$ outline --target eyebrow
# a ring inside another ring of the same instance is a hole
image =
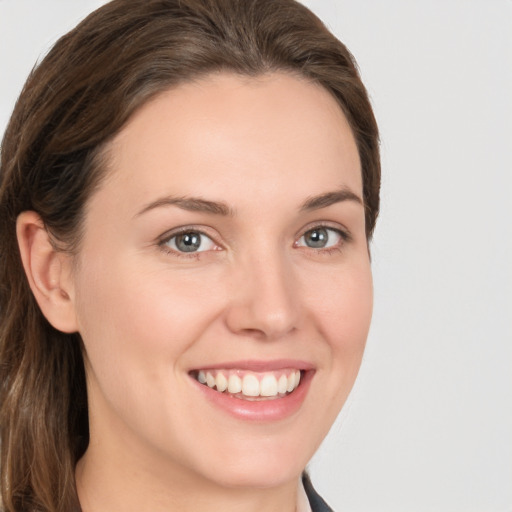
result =
[[[162,207],[169,206],[175,206],[188,211],[208,213],[223,216],[234,216],[234,212],[225,202],[207,200],[197,197],[181,197],[167,196],[158,199],[144,206],[135,216],[139,216],[151,210]],[[310,211],[324,208],[340,202],[351,201],[363,205],[362,199],[356,194],[347,188],[343,189],[324,193],[308,198],[300,207],[300,211]]]
[[[228,205],[222,202],[206,200],[198,197],[181,197],[167,196],[158,199],[150,203],[138,212],[136,216],[139,216],[147,212],[156,208],[173,205],[185,210],[196,212],[201,212],[224,216],[232,216],[235,214]]]
[[[356,194],[346,187],[340,190],[328,192],[308,198],[303,204],[300,211],[310,211],[324,208],[340,202],[349,201],[355,202],[361,205],[364,204],[361,198]]]

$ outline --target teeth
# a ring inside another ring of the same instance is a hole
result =
[[[276,396],[278,392],[278,387],[276,377],[273,375],[265,375],[261,382],[261,386],[260,395],[265,397]]]
[[[197,372],[196,378],[200,383],[205,385],[220,392],[226,392],[240,398],[246,397],[252,399],[259,397],[274,398],[285,395],[295,390],[299,384],[301,376],[300,370],[290,369],[260,373],[234,369],[230,370],[201,370]]]
[[[287,391],[290,392],[295,388],[295,372],[293,372],[289,375],[287,385]]]
[[[248,374],[244,376],[242,383],[242,393],[246,396],[256,397],[260,395],[260,385],[258,380],[253,374]]]
[[[284,394],[287,392],[288,380],[286,376],[286,375],[283,374],[279,379],[278,384],[278,393],[283,394]]]
[[[211,388],[213,388],[215,385],[215,377],[209,372],[207,372],[206,375],[206,384]]]
[[[236,375],[233,374],[229,376],[228,385],[228,389],[229,393],[235,394],[241,392],[242,390],[242,382],[240,378]]]
[[[226,378],[223,373],[219,372],[217,375],[215,380],[216,384],[216,389],[220,392],[222,392],[226,390],[228,386],[228,382]]]

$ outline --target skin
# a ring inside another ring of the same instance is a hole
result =
[[[357,376],[369,327],[372,307],[372,284],[362,201],[347,198],[324,207],[302,208],[311,197],[341,190],[362,198],[361,168],[352,132],[338,104],[325,89],[294,76],[278,73],[251,79],[222,73],[166,91],[140,109],[107,148],[109,175],[87,204],[82,245],[75,261],[60,258],[47,282],[56,283],[68,309],[62,315],[66,330],[79,330],[84,342],[89,397],[91,444],[77,467],[76,480],[84,512],[162,510],[294,511],[298,478],[337,416]],[[266,361],[290,358],[306,361],[314,370],[308,393],[297,412],[279,421],[247,421],[231,416],[205,399],[188,372],[239,359]],[[200,252],[181,254],[167,239],[183,225],[206,234]],[[149,205],[167,196],[222,202],[230,214],[189,210],[175,204]],[[324,248],[309,247],[305,233],[320,225],[328,225],[329,245]],[[20,228],[21,237],[38,239],[36,222],[28,217]],[[60,324],[58,308],[52,318],[55,326]]]

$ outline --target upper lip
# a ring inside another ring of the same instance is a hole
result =
[[[301,370],[311,370],[315,367],[310,363],[302,360],[290,359],[279,359],[275,360],[245,360],[224,362],[215,364],[209,364],[195,368],[194,370],[206,369],[217,370],[223,369],[227,370],[232,369],[236,369],[257,372],[273,371],[291,368]]]

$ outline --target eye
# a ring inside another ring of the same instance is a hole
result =
[[[177,252],[184,253],[194,253],[214,250],[217,246],[213,240],[205,234],[198,231],[189,230],[172,236],[162,243],[162,245]]]
[[[325,249],[337,246],[344,238],[342,232],[337,229],[319,226],[304,233],[296,243],[296,246],[312,248],[313,249]]]

